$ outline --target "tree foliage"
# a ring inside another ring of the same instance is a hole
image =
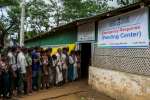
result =
[[[27,7],[26,11],[25,22],[25,28],[26,34],[29,30],[29,32],[33,32],[34,34],[32,35],[35,35],[37,33],[41,33],[45,31],[48,31],[49,25],[48,26],[49,20],[49,14],[47,13],[48,7],[48,6],[44,1],[40,0],[32,0],[26,4],[26,9]]]
[[[4,41],[6,40],[6,36],[7,36],[9,32],[8,31],[12,28],[13,24],[12,26],[13,21],[12,23],[11,18],[10,20],[6,14],[7,8],[12,6],[19,5],[19,0],[0,0],[0,32],[1,30],[0,38],[1,36],[0,41],[0,47],[3,47],[4,45]]]
[[[124,6],[132,4],[140,1],[141,0],[117,0],[118,4],[122,6]]]
[[[2,7],[15,5],[19,3],[19,0],[0,0],[0,9]]]
[[[69,21],[70,21],[80,18],[91,16],[101,13],[105,11],[108,11],[110,7],[108,7],[107,1],[103,0],[83,0],[85,1],[81,0],[64,0],[64,8],[63,19],[68,22]]]
[[[111,7],[109,7],[107,2],[109,1],[107,0],[47,0],[47,2],[46,2],[43,0],[27,0],[30,2],[26,2],[26,7],[25,22],[24,26],[25,30],[25,36],[26,38],[30,38],[34,36],[49,30],[54,27],[59,26],[63,24],[67,23],[74,20],[82,18],[91,16],[105,12],[113,8]],[[11,34],[16,32],[19,33],[20,29],[20,20],[21,10],[20,6],[21,0],[0,0],[0,21],[5,28],[6,32]],[[137,0],[117,0],[118,4],[122,6],[137,2]],[[5,6],[7,5],[8,7]],[[7,11],[7,15],[6,13]]]
[[[26,38],[30,38],[38,34],[38,33],[42,33],[49,30],[54,27],[64,24],[73,20],[74,20],[85,17],[92,16],[107,10],[109,9],[106,2],[105,1],[101,1],[85,0],[86,1],[80,0],[49,0],[49,3],[47,3],[42,0],[30,0],[30,2],[27,2],[26,5],[25,26],[24,24],[25,32],[25,36]],[[7,12],[7,17],[3,17],[1,16],[2,19],[4,24],[7,28],[8,33],[15,33],[15,32],[19,33],[20,29],[20,18],[21,10],[20,5],[17,5],[22,2],[17,0],[18,4],[17,4],[14,6],[12,6],[8,7]]]
[[[63,12],[63,8],[62,1],[53,0],[49,0],[49,4],[50,2],[49,6],[48,11],[50,15],[51,20],[50,18],[51,22],[51,26],[52,24],[51,28],[55,26],[58,26],[63,23],[62,16]]]

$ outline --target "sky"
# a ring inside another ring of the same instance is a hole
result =
[[[111,6],[115,6],[114,7],[118,6],[117,1],[118,0],[110,0],[109,2],[108,0],[108,4]]]
[[[108,4],[111,6],[117,6],[117,0],[108,0]],[[45,0],[43,1],[48,2],[50,0]],[[55,0],[58,1],[60,0]],[[30,0],[26,0],[28,1]]]

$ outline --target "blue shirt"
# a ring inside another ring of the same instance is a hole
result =
[[[39,71],[40,69],[40,62],[38,60],[38,56],[37,52],[34,51],[31,53],[32,57],[32,71]]]

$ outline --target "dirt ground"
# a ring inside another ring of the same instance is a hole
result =
[[[19,100],[113,100],[113,99],[107,96],[92,89],[88,86],[87,81],[83,80],[85,81],[77,81],[72,83],[68,83],[64,85],[61,87],[54,87],[47,90],[40,90],[39,92],[35,92],[31,95],[30,96],[26,96],[16,99]]]

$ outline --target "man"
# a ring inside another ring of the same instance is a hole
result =
[[[67,48],[63,48],[62,59],[62,66],[63,70],[62,68],[63,78],[63,83],[66,83],[67,81],[67,76],[68,70],[67,72],[68,68],[68,61],[69,57],[67,53]]]
[[[40,54],[39,49],[37,46],[32,52],[32,75],[33,81],[32,86],[33,90],[39,90],[40,89],[41,81],[41,76],[40,76],[42,68],[41,70],[40,66],[41,68],[40,61]]]
[[[53,68],[52,58],[51,54],[52,52],[52,48],[49,48],[45,51],[47,52],[48,60],[49,74],[49,81],[50,85],[54,85],[54,76],[55,68]]]
[[[16,95],[17,83],[17,69],[16,60],[15,53],[16,49],[14,48],[9,48],[8,55],[7,54],[8,62],[8,63],[11,69],[11,75],[12,73],[11,78],[12,85],[11,83],[12,87],[11,85],[12,91],[12,92],[15,96]]]
[[[23,50],[23,48],[18,47],[17,50],[18,53],[17,58],[17,64],[19,72],[20,77],[19,80],[18,84],[19,82],[18,86],[19,84],[19,88],[18,92],[22,94],[23,89],[25,94],[27,93],[27,87],[26,74],[26,67],[28,66],[24,53],[22,52]]]
[[[32,93],[32,59],[30,54],[31,54],[29,49],[26,48],[25,53],[26,60],[28,64],[27,69],[26,69],[27,71],[26,76],[27,74],[27,93]]]

